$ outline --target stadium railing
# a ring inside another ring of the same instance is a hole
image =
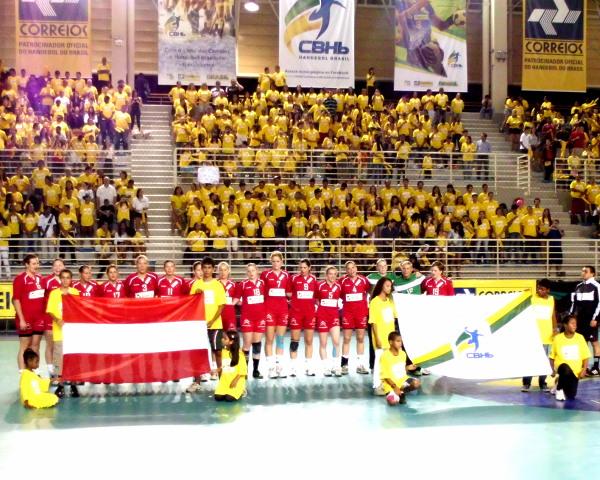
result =
[[[82,173],[87,165],[92,165],[100,172],[109,172],[113,171],[116,176],[120,170],[131,171],[131,150],[87,150],[46,148],[44,149],[10,149],[0,150],[0,166],[8,176],[13,175],[18,167],[21,167],[24,175],[29,177],[41,159],[54,176],[61,175],[69,168],[74,175]]]
[[[555,167],[553,177],[556,191],[568,191],[570,188],[570,184],[578,173],[585,183],[589,183],[593,180],[600,181],[600,160],[583,157],[579,158],[579,162],[569,165],[568,159],[563,157],[557,157],[555,160]]]
[[[600,250],[600,242],[592,239],[567,238],[560,240],[511,238],[462,240],[427,238],[306,238],[203,238],[205,251],[185,253],[189,242],[185,237],[174,236],[170,237],[150,237],[116,240],[100,240],[96,238],[13,238],[9,240],[9,257],[13,274],[25,253],[34,252],[38,254],[43,267],[49,266],[54,258],[60,255],[72,266],[87,263],[98,266],[102,264],[115,263],[128,272],[133,268],[132,260],[138,253],[146,253],[154,264],[161,266],[166,259],[173,259],[179,264],[190,264],[208,254],[219,260],[227,261],[234,267],[240,267],[251,261],[262,263],[266,262],[271,251],[280,250],[285,254],[288,265],[292,265],[301,258],[306,257],[313,260],[317,271],[327,265],[333,265],[341,269],[348,260],[357,261],[365,272],[372,269],[377,258],[386,258],[391,265],[396,259],[412,256],[423,257],[421,265],[438,259],[449,265],[450,271],[461,276],[482,275],[513,276],[550,275],[561,271],[573,275],[578,274],[582,262],[597,264]],[[225,241],[226,247],[220,250],[214,248],[214,244]]]
[[[405,177],[414,182],[421,179],[427,187],[449,183],[487,183],[496,191],[500,188],[518,189],[529,195],[531,184],[531,173],[530,162],[527,157],[509,153],[474,154],[473,161],[464,162],[462,153],[456,152],[445,154],[433,151],[412,151],[407,160],[399,159],[396,151],[373,152],[369,151],[347,151],[342,158],[337,151],[323,150],[263,149],[266,153],[264,162],[253,159],[247,167],[243,163],[243,149],[234,149],[232,154],[221,149],[199,148],[175,148],[173,156],[174,177],[183,185],[198,182],[199,178],[214,179],[216,173],[219,181],[229,178],[234,182],[242,180],[252,183],[260,179],[269,180],[278,175],[286,182],[294,180],[298,183],[307,183],[310,178],[327,178],[331,181],[346,181],[350,184],[362,179],[366,183],[382,183],[385,179],[398,183]],[[430,172],[423,169],[423,158],[428,155],[432,158],[433,166]],[[254,155],[262,149],[253,149]]]

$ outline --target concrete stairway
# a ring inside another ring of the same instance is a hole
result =
[[[147,139],[133,139],[132,146],[131,173],[138,187],[142,188],[150,201],[149,216],[149,238],[147,244],[147,254],[159,267],[166,258],[172,258],[175,253],[179,256],[180,248],[173,249],[173,242],[153,240],[153,237],[171,237],[170,218],[171,207],[170,198],[175,184],[173,164],[173,148],[170,129],[170,105],[144,105],[142,113],[142,129],[151,136]]]

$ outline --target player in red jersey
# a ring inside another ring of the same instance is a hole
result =
[[[425,295],[440,296],[454,296],[455,294],[454,288],[451,280],[443,275],[445,268],[444,263],[437,261],[432,263],[430,272],[431,276],[424,280],[422,284],[422,290]]]
[[[74,282],[72,286],[79,291],[81,297],[94,297],[99,296],[99,286],[92,278],[92,272],[91,267],[87,265],[84,265],[79,268],[79,272],[80,278],[78,281]]]
[[[222,284],[225,290],[226,298],[226,304],[221,313],[224,331],[237,331],[237,326],[233,296],[235,291],[235,283],[230,280],[229,279],[231,269],[227,262],[220,262],[217,267],[219,280]]]
[[[365,348],[364,342],[368,316],[368,294],[370,287],[368,280],[363,276],[358,274],[358,269],[354,261],[349,261],[345,263],[346,275],[339,281],[342,290],[343,310],[342,321],[343,337],[342,358],[341,362],[343,375],[348,373],[348,361],[353,329],[356,333],[356,345],[358,360],[357,373],[362,374],[368,374],[369,372],[365,365],[367,365],[367,359],[364,352]]]
[[[38,352],[46,321],[45,309],[46,305],[44,282],[42,276],[37,273],[39,266],[39,258],[34,254],[26,254],[23,260],[25,271],[16,276],[13,282],[13,296],[12,301],[16,314],[16,328],[19,336],[18,369],[24,370],[23,352],[28,348]]]
[[[167,297],[187,295],[189,292],[188,283],[181,277],[176,274],[176,269],[174,261],[170,260],[164,261],[164,267],[165,275],[159,278],[157,284],[157,296],[162,297]]]
[[[126,296],[133,298],[151,298],[156,297],[158,276],[154,273],[148,271],[148,258],[144,255],[140,255],[135,259],[136,272],[129,275],[126,279],[124,283],[125,284]]]
[[[332,376],[341,377],[342,373],[340,362],[340,332],[339,309],[339,301],[341,297],[341,287],[337,281],[338,272],[335,267],[331,266],[326,268],[326,280],[318,283],[316,294],[317,305],[316,318],[316,324],[319,335],[320,343],[319,350],[321,361],[323,365],[323,372],[325,376]],[[333,347],[333,360],[331,364],[327,360],[327,342],[328,336],[331,336]]]
[[[55,366],[53,363],[53,356],[54,346],[52,332],[52,317],[47,313],[45,314],[44,337],[46,341],[45,358],[50,378],[55,376]],[[44,278],[45,297],[46,305],[47,305],[50,292],[61,286],[60,274],[65,268],[64,262],[62,258],[57,258],[53,261],[52,268],[52,273]]]
[[[296,376],[297,372],[297,352],[299,347],[300,333],[304,329],[305,356],[306,362],[306,373],[309,377],[315,375],[312,363],[314,330],[316,321],[315,312],[315,293],[317,286],[317,280],[315,276],[311,274],[311,264],[309,260],[305,258],[299,261],[299,273],[292,276],[290,281],[291,285],[291,305],[289,326],[291,331],[290,354],[291,363],[290,370],[290,376]]]
[[[269,378],[285,378],[287,375],[283,368],[284,338],[287,329],[289,312],[288,309],[288,297],[290,290],[290,277],[287,271],[282,270],[283,260],[283,255],[278,251],[274,251],[270,256],[272,268],[262,272],[261,277],[265,284],[266,329],[265,352]],[[276,362],[273,361],[273,343],[276,335]]]
[[[243,350],[247,359],[249,356],[250,344],[252,347],[253,371],[253,377],[258,379],[263,378],[259,370],[259,366],[261,349],[261,341],[266,329],[266,312],[264,299],[265,295],[265,284],[259,277],[257,266],[253,263],[249,263],[246,268],[247,274],[247,279],[241,281],[236,284],[234,298],[242,303],[241,310],[240,323],[243,336]]]
[[[123,282],[119,278],[119,271],[116,265],[112,264],[106,268],[107,281],[100,286],[99,289],[100,296],[107,298],[125,298],[125,288]]]

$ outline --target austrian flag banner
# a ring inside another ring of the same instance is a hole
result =
[[[65,296],[63,300],[63,353],[64,357],[63,378],[68,381],[85,381],[95,383],[136,383],[161,382],[200,375],[210,371],[209,348],[202,295],[195,295],[187,297],[175,297],[140,299],[114,299],[84,298],[76,296]]]

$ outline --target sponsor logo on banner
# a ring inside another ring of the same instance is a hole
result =
[[[18,0],[16,4],[17,12],[16,32],[17,44],[17,67],[26,69],[29,73],[40,74],[45,73],[51,65],[61,65],[61,70],[78,71],[85,76],[91,76],[90,63],[91,21],[89,0]]]
[[[523,12],[524,27],[523,50],[523,88],[529,90],[586,91],[585,0],[527,0]]]
[[[235,2],[231,0],[226,2],[213,3],[195,2],[159,2],[158,8],[159,84],[171,85],[177,82],[214,85],[218,81],[226,83],[237,76],[237,43]]]
[[[396,20],[394,89],[399,90],[410,89],[420,91],[443,88],[450,92],[466,91],[468,86],[467,69],[467,54],[466,33],[467,21],[465,0],[395,0],[395,16]]]
[[[317,87],[340,87],[339,82],[344,82],[350,87],[354,82],[354,2],[350,0],[280,0],[280,44],[279,48],[280,64],[286,72],[289,84]]]

